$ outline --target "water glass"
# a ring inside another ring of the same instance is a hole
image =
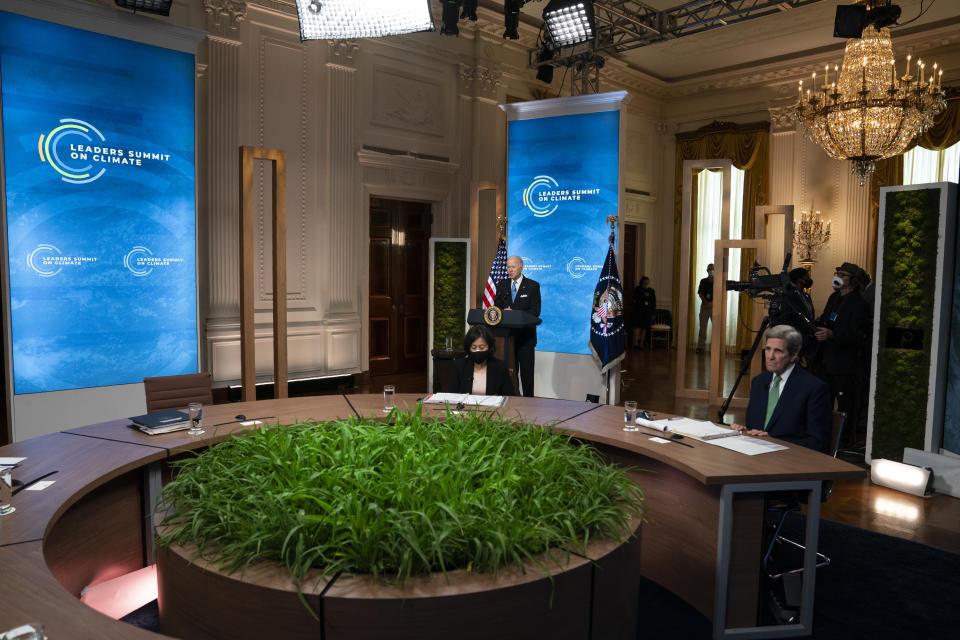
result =
[[[384,405],[383,412],[388,413],[393,410],[395,403],[395,387],[392,385],[385,385],[383,389],[383,395]]]
[[[29,623],[5,632],[0,631],[0,636],[6,640],[46,640],[47,636],[46,637],[43,625],[39,623]]]
[[[445,350],[448,352],[453,350],[453,337],[451,336],[446,336],[445,341]]]
[[[190,435],[199,435],[204,433],[200,418],[202,407],[201,403],[196,402],[192,402],[187,405],[187,409],[191,425],[187,432]]]
[[[12,513],[16,510],[11,503],[12,499],[13,483],[11,468],[0,468],[0,516]]]
[[[635,422],[637,411],[637,401],[624,401],[624,422],[623,431],[637,431],[638,429]]]

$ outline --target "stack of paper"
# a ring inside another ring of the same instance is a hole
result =
[[[473,406],[494,407],[502,407],[506,400],[505,396],[491,396],[467,394],[443,393],[434,393],[424,399],[424,403],[437,403],[441,404],[448,403],[454,405],[460,404]]]
[[[687,418],[680,418],[669,420],[669,431],[693,438],[705,441],[739,435],[738,431],[726,427],[722,427],[708,421],[700,421]]]

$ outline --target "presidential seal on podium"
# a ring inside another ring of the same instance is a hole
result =
[[[484,312],[483,317],[486,324],[492,326],[498,325],[502,319],[502,310],[496,306],[489,306]]]

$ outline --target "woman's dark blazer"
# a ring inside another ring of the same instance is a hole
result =
[[[487,362],[486,385],[486,395],[492,395],[511,396],[516,394],[505,362],[495,358],[489,358]],[[449,383],[449,393],[472,393],[474,369],[474,363],[468,358],[461,358],[453,361]]]

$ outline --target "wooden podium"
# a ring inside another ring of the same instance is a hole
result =
[[[520,330],[535,327],[542,323],[542,319],[525,311],[517,310],[503,310],[501,321],[495,325],[488,324],[484,318],[484,309],[470,309],[466,321],[471,325],[485,325],[493,334],[496,340],[496,352],[502,354],[502,358],[507,366],[515,389],[519,396],[520,388],[516,370],[515,353],[515,337]]]

